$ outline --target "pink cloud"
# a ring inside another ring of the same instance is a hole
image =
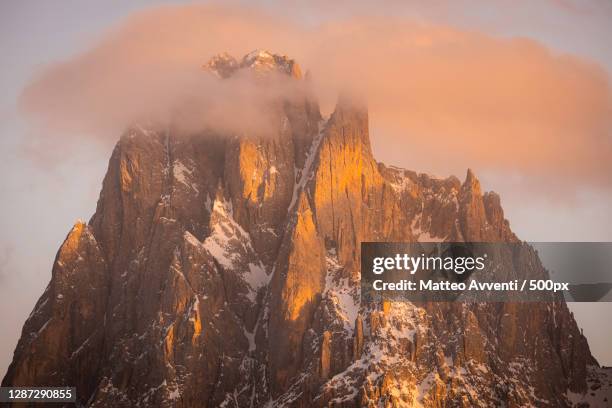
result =
[[[610,186],[612,147],[612,100],[608,74],[595,64],[575,56],[559,54],[530,39],[498,39],[483,33],[417,23],[404,18],[372,17],[337,19],[313,27],[288,18],[266,14],[251,9],[203,6],[160,7],[129,17],[85,53],[45,69],[24,91],[21,102],[25,112],[50,134],[117,134],[132,121],[164,121],[189,101],[197,125],[216,126],[226,131],[237,131],[235,123],[251,128],[260,126],[259,119],[263,113],[257,100],[271,100],[295,86],[290,82],[262,88],[245,79],[221,84],[202,73],[201,66],[213,55],[224,50],[238,57],[258,47],[295,57],[305,70],[311,70],[314,91],[328,108],[341,90],[365,96],[369,102],[374,148],[384,158],[414,167],[443,173],[454,172],[469,166],[486,171],[522,173],[547,184]]]

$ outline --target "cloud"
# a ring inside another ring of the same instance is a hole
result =
[[[133,121],[153,120],[162,121],[189,105],[195,125],[213,125],[229,132],[257,128],[266,123],[264,106],[280,94],[304,91],[293,88],[294,82],[276,81],[276,85],[259,86],[248,77],[222,83],[205,75],[200,67],[212,56],[224,50],[238,57],[258,47],[291,56],[312,73],[312,86],[324,105],[330,107],[340,89],[365,96],[369,104],[374,148],[381,158],[412,167],[442,173],[456,173],[470,166],[482,171],[518,173],[542,187],[554,185],[575,188],[581,185],[609,188],[612,165],[612,100],[608,74],[595,64],[575,56],[559,54],[530,39],[500,39],[478,32],[420,23],[401,17],[340,17],[309,25],[288,16],[269,14],[250,8],[194,5],[155,8],[132,15],[108,33],[88,51],[43,70],[24,91],[20,102],[25,112],[43,128],[56,134],[116,134]]]
[[[282,75],[273,75],[263,78],[245,72],[223,81],[203,69],[203,64],[211,57],[227,48],[234,49],[234,40],[229,34],[235,30],[243,35],[260,30],[256,24],[234,10],[208,7],[164,7],[132,16],[110,32],[89,50],[69,60],[55,64],[42,71],[23,92],[20,105],[43,130],[64,135],[89,134],[115,137],[127,126],[135,122],[167,123],[181,117],[180,125],[193,131],[212,125],[216,130],[238,132],[253,129],[264,131],[270,123],[269,105],[281,95],[290,96],[305,92],[302,85]],[[261,16],[260,22],[265,24],[265,17]]]

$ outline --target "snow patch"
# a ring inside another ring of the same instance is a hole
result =
[[[192,245],[195,246],[199,246],[202,244],[194,235],[187,231],[185,231],[184,235],[184,239]]]
[[[251,352],[255,350],[256,349],[255,336],[255,330],[252,332],[247,331],[246,328],[243,328],[243,332],[249,343],[249,352]]]
[[[232,270],[241,275],[250,290],[247,296],[251,301],[255,301],[258,290],[269,283],[272,274],[268,274],[265,267],[254,251],[249,234],[233,219],[232,204],[224,200],[216,199],[213,204],[213,209],[211,217],[211,235],[203,241],[203,245],[222,267]]]
[[[343,319],[345,330],[352,334],[360,305],[360,294],[358,282],[350,282],[348,278],[338,276],[342,269],[342,267],[339,263],[335,249],[328,251],[326,258],[327,270],[324,296],[328,297],[334,304],[339,316]]]
[[[168,400],[174,400],[179,399],[181,394],[180,393],[177,386],[177,388],[173,389],[168,395]]]
[[[326,122],[324,119],[319,122],[319,131],[317,135],[314,139],[311,145],[308,153],[306,159],[304,166],[301,172],[300,180],[294,185],[292,199],[288,208],[288,212],[291,212],[297,201],[298,196],[300,191],[305,187],[306,183],[312,175],[311,172],[314,161],[321,142],[323,138],[324,130]]]
[[[192,180],[193,170],[184,165],[180,160],[175,160],[172,167],[174,179],[180,183],[193,190],[197,193],[199,193],[199,190],[196,185]]]

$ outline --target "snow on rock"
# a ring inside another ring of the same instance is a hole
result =
[[[568,390],[565,395],[571,407],[583,407],[581,406],[597,407],[612,406],[612,367],[605,367],[589,366],[587,377],[587,391],[584,393],[578,393]]]
[[[414,379],[417,374],[414,362],[410,360],[410,355],[404,352],[402,346],[406,341],[414,343],[416,331],[419,327],[419,323],[424,317],[425,312],[421,309],[408,302],[393,302],[388,312],[386,324],[368,337],[361,358],[355,361],[342,372],[335,375],[323,386],[323,390],[334,390],[333,404],[341,404],[345,402],[353,401],[363,384],[377,384],[385,374],[390,372],[409,371],[414,373],[408,376],[402,376],[403,380],[389,378],[385,381],[390,383],[395,382],[394,386],[390,388],[399,401],[410,401],[403,405],[398,405],[408,407],[419,406],[419,386],[421,392],[425,392],[427,381],[419,385],[405,379]]]
[[[245,55],[240,64],[241,68],[250,68],[260,72],[267,72],[277,70],[290,74],[292,72],[294,61],[283,55],[277,55],[264,50],[255,50]]]
[[[359,282],[350,282],[348,277],[341,277],[342,266],[338,262],[336,250],[332,249],[328,251],[326,258],[327,271],[324,296],[330,299],[336,310],[336,314],[343,320],[345,330],[349,333],[352,334],[357,316],[359,311],[360,301],[360,289]]]
[[[189,188],[199,194],[199,190],[196,184],[193,180],[193,170],[188,167],[179,160],[175,160],[172,167],[173,175],[174,179],[178,182]]]
[[[290,214],[297,201],[300,191],[304,189],[305,185],[312,176],[312,168],[315,160],[316,154],[319,149],[320,144],[323,138],[324,129],[327,122],[324,120],[319,121],[319,131],[317,135],[313,140],[307,155],[303,169],[301,169],[299,180],[295,183],[292,196],[292,199],[288,207],[288,211]],[[297,170],[294,174],[298,174]]]
[[[213,204],[211,218],[211,235],[204,240],[203,245],[223,268],[234,271],[242,277],[250,290],[248,296],[251,301],[255,300],[258,290],[268,284],[271,276],[255,252],[249,235],[233,218],[233,211],[230,203],[220,199],[216,199]]]
[[[199,246],[202,244],[194,235],[187,231],[185,231],[184,235],[184,239],[192,245],[195,246]]]
[[[176,388],[169,392],[168,396],[168,400],[175,400],[180,398],[180,393],[178,389],[179,388]]]

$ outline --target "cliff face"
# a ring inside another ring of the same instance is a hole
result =
[[[455,177],[441,179],[377,163],[371,154],[367,108],[342,98],[328,120],[322,119],[316,102],[306,99],[275,105],[278,127],[266,135],[219,135],[212,132],[194,135],[134,127],[125,133],[113,151],[96,211],[89,224],[77,223],[58,252],[49,285],[26,322],[12,363],[1,385],[76,385],[79,402],[91,406],[206,406],[466,406],[572,406],[602,374],[565,303],[546,304],[362,303],[360,299],[359,244],[363,241],[518,241],[505,220],[498,195],[481,192],[479,181],[470,170],[463,184]],[[299,66],[287,58],[258,51],[238,62],[225,54],[214,58],[206,68],[223,79],[240,69],[277,70],[302,81]],[[526,245],[515,261],[541,266],[535,252]]]

